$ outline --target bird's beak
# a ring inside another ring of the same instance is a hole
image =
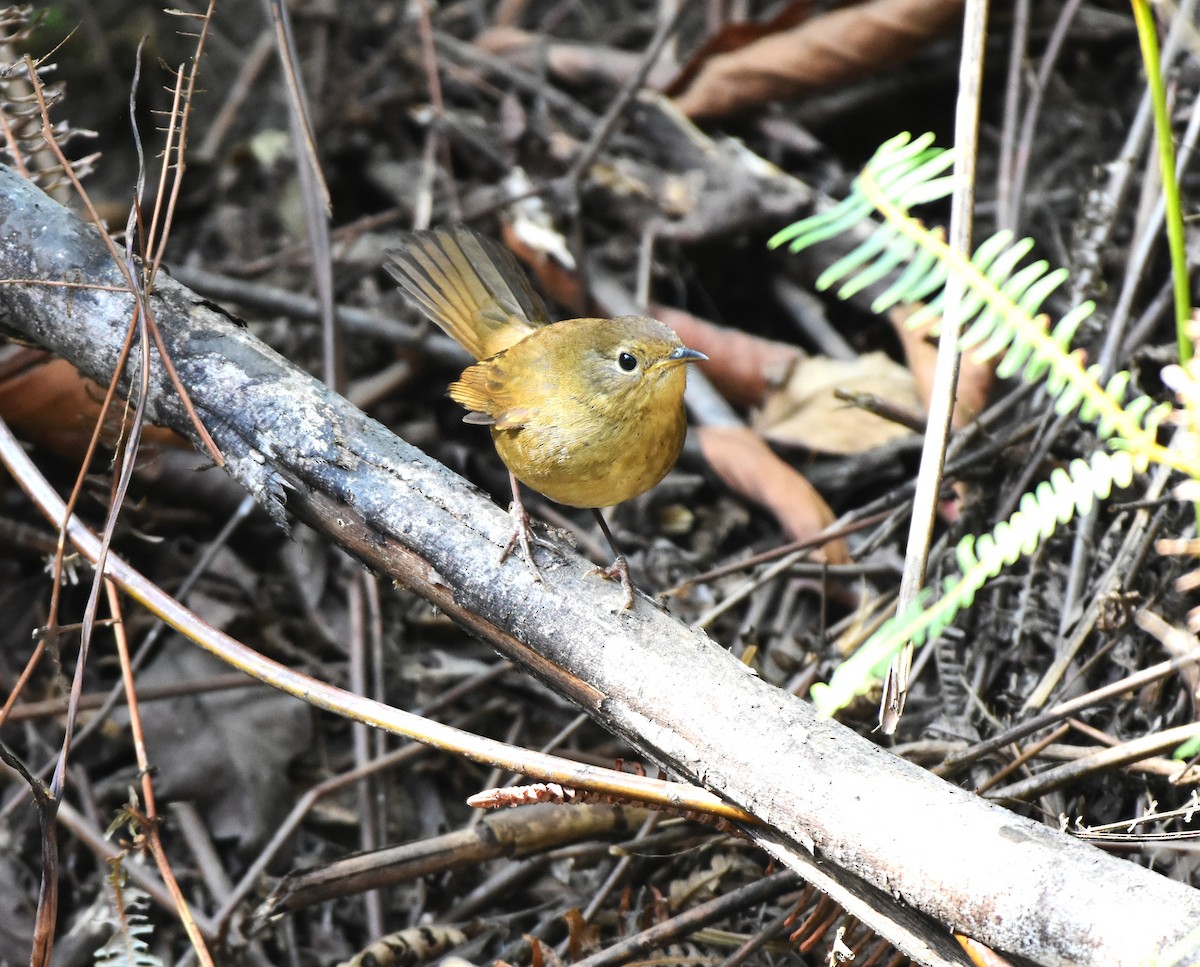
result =
[[[672,351],[666,358],[669,362],[688,362],[707,361],[709,357],[702,352],[686,347],[682,346]]]

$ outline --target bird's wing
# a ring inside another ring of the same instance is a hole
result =
[[[385,266],[411,302],[478,359],[487,359],[510,347],[550,321],[545,304],[529,284],[528,279],[512,254],[504,246],[465,227],[410,233],[400,248],[386,252],[390,261]]]
[[[452,399],[469,410],[466,422],[489,425],[498,430],[515,429],[525,425],[532,412],[526,400],[520,400],[520,379],[516,391],[505,366],[506,354],[500,353],[497,357],[475,364],[464,371],[458,380],[450,385],[449,394]]]

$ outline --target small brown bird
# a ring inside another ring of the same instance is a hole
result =
[[[655,319],[632,316],[572,319],[554,323],[510,251],[464,227],[410,233],[399,248],[388,252],[387,269],[413,304],[479,360],[450,385],[450,396],[470,411],[463,421],[489,426],[496,449],[510,473],[516,530],[500,558],[505,559],[519,541],[539,580],[531,543],[546,543],[533,536],[519,494],[518,480],[557,503],[593,510],[617,560],[600,574],[623,581],[628,609],[634,598],[628,568],[599,509],[640,495],[660,481],[677,461],[686,434],[684,363],[708,358],[684,346],[674,332]]]

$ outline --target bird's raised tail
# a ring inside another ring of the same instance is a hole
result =
[[[409,233],[398,248],[385,253],[390,261],[385,266],[410,301],[478,360],[487,359],[518,342],[549,321],[548,312],[512,254],[500,244],[461,226]]]

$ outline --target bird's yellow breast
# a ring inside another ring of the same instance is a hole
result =
[[[550,499],[569,506],[585,508],[602,507],[620,503],[649,490],[667,474],[681,453],[686,433],[686,419],[682,401],[685,379],[682,365],[668,372],[646,397],[631,404],[619,419],[611,419],[588,404],[557,405],[552,418],[533,419],[514,429],[491,428],[494,442],[501,459],[520,481]]]

